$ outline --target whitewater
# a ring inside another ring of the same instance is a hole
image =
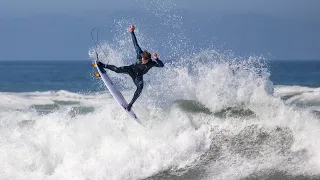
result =
[[[319,177],[320,168],[319,155],[319,115],[320,89],[295,86],[273,86],[269,78],[269,73],[263,61],[256,59],[234,60],[221,57],[214,51],[204,51],[198,54],[166,64],[166,68],[153,70],[145,80],[147,84],[141,97],[134,106],[135,110],[148,127],[142,127],[131,119],[119,106],[107,91],[91,93],[76,93],[65,91],[28,92],[20,93],[1,92],[1,106],[0,169],[1,179],[238,179],[260,177],[280,177],[290,178],[300,176],[307,177]],[[120,86],[134,86],[128,77],[110,73]],[[124,87],[124,96],[128,99],[132,97],[133,91],[128,87]],[[187,61],[190,57],[194,61]]]

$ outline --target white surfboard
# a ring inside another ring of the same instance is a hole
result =
[[[128,104],[127,102],[121,93],[113,83],[109,76],[107,75],[105,70],[101,67],[97,65],[97,60],[95,60],[96,67],[105,85],[110,92],[111,94],[115,99],[129,115],[132,118],[137,122],[142,125],[144,126],[144,125],[141,121],[132,110],[132,108],[129,112],[127,109]]]

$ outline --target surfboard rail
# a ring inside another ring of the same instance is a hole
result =
[[[127,114],[139,124],[144,126],[144,125],[141,120],[137,117],[135,113],[132,109],[129,112],[127,109],[128,104],[127,102],[120,91],[118,89],[113,83],[109,76],[106,73],[106,72],[103,67],[99,66],[97,60],[95,60],[95,64],[94,67],[96,67],[100,76],[104,83],[106,87],[109,91],[113,97],[121,106],[127,113]]]

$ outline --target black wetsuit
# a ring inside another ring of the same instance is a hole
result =
[[[143,75],[147,73],[152,67],[163,67],[164,65],[162,61],[157,58],[154,62],[152,59],[149,59],[148,63],[144,64],[141,63],[142,59],[141,54],[143,52],[139,46],[135,35],[134,32],[131,32],[133,43],[137,54],[137,58],[136,63],[132,64],[133,65],[127,66],[117,67],[113,65],[106,65],[101,63],[101,65],[105,68],[109,69],[117,73],[124,73],[130,75],[134,82],[137,87],[137,88],[131,101],[129,104],[128,109],[130,111],[132,105],[137,99],[142,91],[143,87]]]

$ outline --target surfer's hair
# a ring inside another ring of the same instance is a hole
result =
[[[147,59],[151,59],[151,54],[146,50],[144,50],[143,53],[141,53],[142,58]]]

